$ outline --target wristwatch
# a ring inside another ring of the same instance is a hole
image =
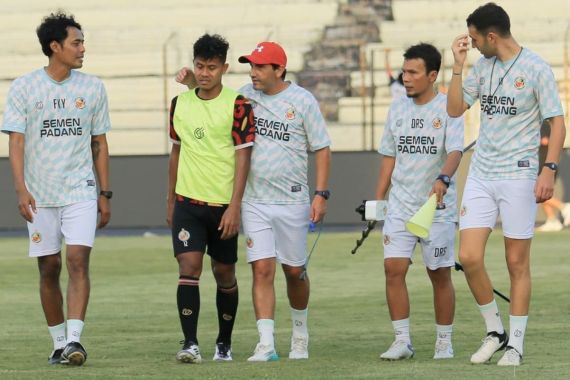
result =
[[[103,196],[108,199],[111,199],[113,195],[113,192],[111,191],[105,191],[101,190],[99,194],[102,196]]]
[[[316,190],[314,193],[314,195],[318,195],[323,197],[326,200],[328,200],[330,196],[330,191],[328,190]]]
[[[545,162],[543,166],[548,168],[556,172],[558,169],[558,164],[557,164],[553,162]]]
[[[440,174],[436,179],[442,181],[448,188],[450,185],[450,181],[451,181],[449,176],[444,174]]]

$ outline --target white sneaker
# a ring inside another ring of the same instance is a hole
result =
[[[515,348],[508,346],[502,358],[498,361],[497,365],[502,366],[518,366],[520,365],[522,360],[522,356]]]
[[[540,232],[554,232],[561,231],[563,228],[563,224],[557,219],[549,219],[542,225],[535,229]]]
[[[405,341],[401,340],[395,340],[387,351],[380,355],[380,358],[386,360],[395,360],[408,359],[413,357],[415,352],[411,344]]]
[[[262,362],[275,361],[279,359],[279,357],[276,352],[274,347],[262,345],[261,343],[258,343],[252,356],[248,358],[247,362]]]
[[[503,349],[507,346],[508,341],[508,337],[505,331],[502,335],[494,331],[489,333],[482,341],[483,343],[477,351],[471,357],[471,363],[476,364],[481,364],[486,362],[490,360],[494,354],[496,352]]]
[[[309,336],[304,336],[298,335],[300,336],[292,336],[291,341],[291,350],[289,354],[289,359],[309,359],[308,346],[308,342]]]
[[[563,225],[566,226],[570,226],[570,203],[564,203],[564,205],[562,209],[561,208],[561,212],[563,219]]]
[[[179,361],[185,363],[190,363],[197,364],[202,363],[202,358],[199,349],[198,345],[191,343],[185,343],[182,349],[177,353],[176,358]]]
[[[231,347],[229,344],[221,343],[217,343],[215,349],[215,353],[213,357],[213,361],[233,361]]]
[[[449,359],[454,357],[454,353],[451,341],[437,339],[435,346],[435,351],[433,359]]]

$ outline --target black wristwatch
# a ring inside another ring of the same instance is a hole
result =
[[[105,191],[101,190],[99,194],[102,196],[103,196],[108,199],[111,199],[113,195],[113,192],[111,191]]]
[[[558,170],[558,164],[557,164],[553,162],[545,162],[543,166],[548,168],[555,172]]]
[[[450,185],[451,180],[449,176],[444,174],[440,174],[436,179],[441,181],[447,186],[445,187],[449,187]]]
[[[330,196],[330,191],[328,190],[316,190],[314,193],[314,195],[318,195],[323,197],[326,200],[328,200]]]

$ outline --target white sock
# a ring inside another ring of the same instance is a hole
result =
[[[274,347],[274,320],[268,319],[259,319],[257,322],[257,326],[259,334],[261,344],[267,346]]]
[[[504,333],[504,328],[499,313],[497,304],[495,298],[491,303],[484,305],[478,305],[480,311],[485,321],[487,333],[494,331],[500,334]]]
[[[301,310],[297,310],[291,307],[292,329],[292,334],[295,336],[308,336],[307,318],[308,314],[308,309]]]
[[[408,343],[411,343],[410,332],[410,322],[409,318],[408,318],[400,320],[392,321],[393,328],[395,333],[395,340],[399,340],[404,341]]]
[[[510,326],[510,330],[509,341],[508,345],[514,348],[522,355],[523,353],[523,346],[525,333],[527,324],[528,316],[517,316],[509,315]]]
[[[437,335],[436,339],[439,341],[443,341],[451,343],[453,325],[442,325],[436,324],[436,331]]]
[[[80,342],[80,339],[84,325],[84,323],[82,320],[74,319],[70,319],[68,320],[67,321],[67,342]]]
[[[65,322],[61,323],[61,324],[53,326],[48,326],[48,329],[52,338],[54,347],[54,350],[61,349],[59,348],[64,348],[66,344],[66,326]]]

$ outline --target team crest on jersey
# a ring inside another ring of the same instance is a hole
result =
[[[83,109],[85,106],[85,99],[81,97],[77,97],[75,100],[75,107],[79,109]]]
[[[403,121],[402,119],[398,119],[396,122],[396,126],[399,127],[402,125]]]
[[[514,87],[518,90],[520,90],[524,88],[525,86],[525,79],[522,77],[517,77],[514,82]]]
[[[32,232],[31,238],[30,238],[32,242],[37,244],[41,242],[42,238],[40,233],[36,231],[33,234]]]
[[[480,85],[484,85],[485,81],[485,78],[484,77],[480,77],[479,79],[479,83]]]
[[[466,206],[463,205],[460,210],[460,216],[462,217],[466,215],[467,210]]]
[[[384,245],[389,245],[391,243],[390,236],[388,235],[384,235],[384,237],[383,241]]]
[[[196,128],[194,131],[194,136],[198,139],[202,139],[205,135],[205,133],[204,128],[200,127],[201,128]]]
[[[252,238],[248,236],[246,240],[246,244],[248,248],[252,248],[254,244],[253,240]]]
[[[442,120],[438,117],[437,117],[432,121],[432,125],[434,129],[440,129],[442,126]]]
[[[294,107],[292,106],[290,106],[287,111],[286,114],[286,119],[289,120],[294,120],[296,115],[296,112]]]
[[[40,110],[43,109],[43,102],[41,101],[37,101],[35,104],[35,106],[36,110]]]
[[[178,236],[178,238],[184,245],[186,247],[188,246],[188,242],[190,239],[190,235],[189,231],[188,231],[183,228],[179,231]]]

